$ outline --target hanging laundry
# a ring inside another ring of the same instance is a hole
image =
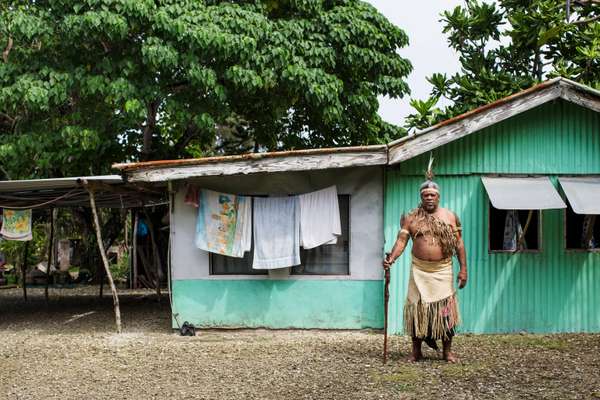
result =
[[[518,240],[523,233],[522,227],[520,223],[517,210],[508,210],[506,215],[505,222],[503,242],[503,250],[517,251],[518,247]]]
[[[254,223],[253,227],[254,237],[254,246],[253,269],[272,269],[288,267],[300,264],[300,230],[299,203],[297,195],[288,197],[254,198]]]
[[[245,251],[250,251],[252,218],[250,206],[251,198],[216,192],[204,189],[199,191],[198,208],[195,243],[198,248],[215,253],[233,257],[243,257]]]
[[[4,209],[2,216],[2,227],[0,231],[0,235],[5,239],[19,241],[27,241],[32,240],[32,210],[18,210]]]
[[[593,249],[597,248],[597,244],[596,240],[594,236],[594,227],[596,220],[597,215],[585,215],[583,221],[583,226],[581,240],[581,247],[585,249]]]
[[[333,244],[337,243],[337,237],[341,235],[341,226],[339,204],[336,185],[327,188],[298,196],[300,209],[300,244],[305,249],[311,249],[326,244]]]
[[[194,185],[188,184],[186,187],[186,193],[184,199],[184,203],[194,207],[197,208],[199,207],[198,200],[199,202],[199,189],[198,187]]]
[[[147,236],[149,232],[149,228],[147,224],[145,222],[143,218],[140,218],[138,222],[137,232],[136,233],[138,237],[143,237]]]

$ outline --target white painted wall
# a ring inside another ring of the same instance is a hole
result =
[[[323,279],[376,280],[382,279],[381,261],[383,252],[383,170],[379,167],[362,167],[316,171],[261,174],[242,176],[210,177],[196,179],[191,182],[203,188],[235,194],[267,194],[276,195],[299,194],[321,189],[328,186],[337,185],[338,194],[350,194],[350,276],[304,276],[292,275],[283,279],[301,279],[316,280]],[[185,182],[178,182],[173,209],[171,232],[172,236],[172,276],[174,280],[197,279],[269,279],[269,276],[243,275],[209,275],[209,254],[195,247],[194,238],[197,209],[184,203],[185,189]]]

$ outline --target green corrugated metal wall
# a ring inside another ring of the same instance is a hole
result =
[[[600,332],[600,253],[565,252],[563,218],[563,210],[545,210],[542,215],[542,253],[505,254],[488,252],[488,198],[481,181],[481,173],[520,173],[550,175],[557,188],[556,174],[600,174],[600,119],[598,114],[561,101],[546,105],[447,145],[435,151],[437,180],[442,188],[442,206],[453,209],[462,218],[469,265],[469,284],[460,294],[463,323],[461,331],[483,333],[526,331],[531,332]],[[400,215],[416,206],[419,200],[417,190],[424,177],[419,171],[425,168],[428,155],[424,155],[388,171],[386,188],[385,227],[386,250],[391,248],[399,227]],[[402,310],[408,277],[409,259],[408,252],[399,259],[392,271],[390,314],[390,331],[398,333],[402,331]]]

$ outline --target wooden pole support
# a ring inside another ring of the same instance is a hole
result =
[[[47,266],[46,273],[45,296],[46,303],[49,301],[49,291],[50,271],[53,259],[54,239],[54,224],[56,217],[56,210],[51,208],[50,213],[50,232],[48,246]]]
[[[132,242],[133,249],[132,252],[132,257],[133,279],[133,288],[136,289],[138,288],[138,257],[137,250],[138,252],[137,239],[137,234],[139,222],[139,214],[135,210],[134,215],[133,239]]]
[[[95,199],[93,190],[89,189],[86,184],[86,188],[89,194],[91,208],[93,214],[94,224],[96,232],[96,236],[105,271],[107,275],[113,297],[115,317],[116,325],[118,334],[122,332],[121,319],[118,294],[110,270],[108,261],[104,247],[101,233],[100,224],[96,207]]]
[[[22,285],[23,291],[24,300],[26,301],[28,300],[27,296],[26,279],[27,259],[28,257],[30,241],[25,242],[24,251],[24,258],[21,264]]]

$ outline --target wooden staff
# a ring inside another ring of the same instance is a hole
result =
[[[387,341],[388,319],[388,309],[389,295],[390,273],[390,269],[386,267],[385,272],[384,298],[384,337],[383,360],[384,365],[387,360]]]

